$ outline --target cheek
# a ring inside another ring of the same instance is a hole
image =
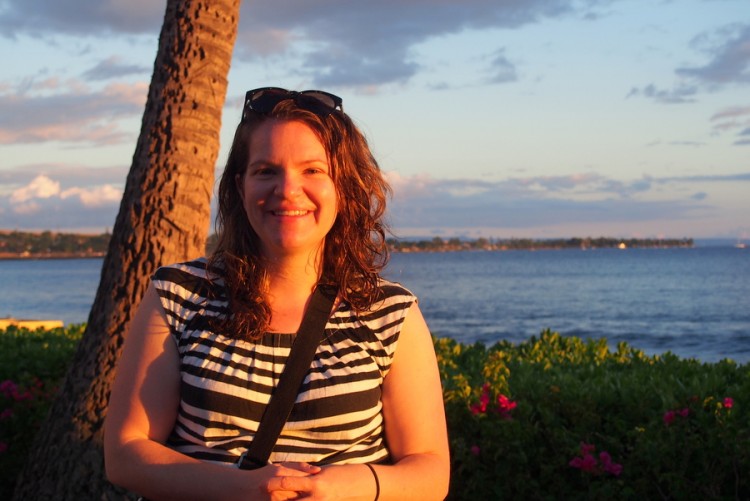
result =
[[[341,198],[340,198],[338,193],[336,187],[332,185],[330,189],[329,196],[328,196],[330,204],[334,219],[336,218],[340,211]]]

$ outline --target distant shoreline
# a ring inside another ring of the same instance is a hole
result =
[[[0,260],[15,260],[19,261],[42,260],[65,259],[84,259],[103,258],[106,253],[100,253],[46,253],[32,254],[20,253],[22,254],[14,253],[0,253]]]
[[[539,251],[544,250],[597,250],[614,249],[618,250],[635,249],[660,249],[683,248],[694,248],[694,244],[677,243],[654,245],[641,245],[631,242],[627,245],[623,244],[618,246],[604,245],[600,246],[592,245],[572,245],[546,244],[542,242],[535,242],[517,246],[509,246],[505,244],[494,244],[479,246],[466,242],[461,245],[453,245],[445,243],[441,245],[423,245],[429,241],[408,241],[397,245],[389,244],[390,253],[432,253],[468,251],[475,252]],[[64,260],[69,259],[100,259],[105,257],[106,252],[74,252],[16,253],[0,252],[0,261]]]
[[[553,239],[536,240],[532,239],[493,239],[481,238],[474,240],[462,240],[458,238],[451,238],[447,240],[436,237],[431,240],[416,240],[418,241],[389,239],[387,243],[390,251],[395,253],[400,252],[412,253],[425,252],[480,251],[545,250],[559,250],[568,249],[581,250],[614,249],[624,250],[634,248],[691,248],[695,247],[693,238],[672,239],[612,238],[613,237]]]
[[[423,253],[469,251],[481,251],[498,252],[516,250],[550,250],[573,249],[587,250],[606,249],[663,248],[696,248],[696,241],[692,238],[662,238],[585,237],[533,239],[529,238],[488,238],[442,237],[436,236],[430,239],[423,237],[390,238],[385,242],[390,253]],[[109,233],[93,235],[61,233],[47,231],[39,233],[0,230],[0,260],[19,260],[90,259],[103,258],[106,254],[111,237]],[[206,253],[210,254],[216,242],[216,234],[208,236]],[[739,247],[739,240],[728,244]]]

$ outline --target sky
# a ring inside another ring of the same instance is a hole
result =
[[[364,132],[394,192],[388,219],[395,237],[542,238],[580,237],[695,238],[750,239],[750,1],[736,0],[244,0],[230,75],[217,168],[217,185],[246,89],[264,86],[325,90],[343,97],[345,110]],[[139,131],[166,2],[162,0],[0,0],[0,48],[4,61],[0,79],[0,230],[103,232],[113,227]]]

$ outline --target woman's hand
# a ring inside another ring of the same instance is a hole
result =
[[[257,471],[264,471],[269,474],[268,480],[261,485],[262,495],[267,495],[271,501],[283,501],[301,499],[302,493],[292,488],[295,485],[284,479],[294,479],[307,477],[318,474],[322,469],[318,466],[313,465],[304,462],[300,463],[288,462],[278,464],[273,464],[262,468]]]
[[[283,474],[270,480],[268,484],[271,490],[271,500],[286,500],[290,499],[324,501],[360,501],[371,501],[375,498],[377,489],[374,477],[367,466],[362,464],[352,465],[329,466],[322,468],[318,467],[318,472],[306,475],[293,475]],[[298,497],[282,497],[291,493],[295,493]],[[274,497],[278,493],[280,497]]]

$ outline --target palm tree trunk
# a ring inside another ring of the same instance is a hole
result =
[[[210,202],[218,153],[221,116],[226,94],[228,73],[238,25],[240,0],[168,0],[141,130],[98,288],[86,329],[69,371],[44,425],[38,434],[14,493],[15,500],[65,499],[86,500],[122,499],[128,496],[105,480],[102,446],[103,425],[116,363],[121,350],[123,335],[146,289],[149,278],[159,265],[203,255],[210,221]]]

